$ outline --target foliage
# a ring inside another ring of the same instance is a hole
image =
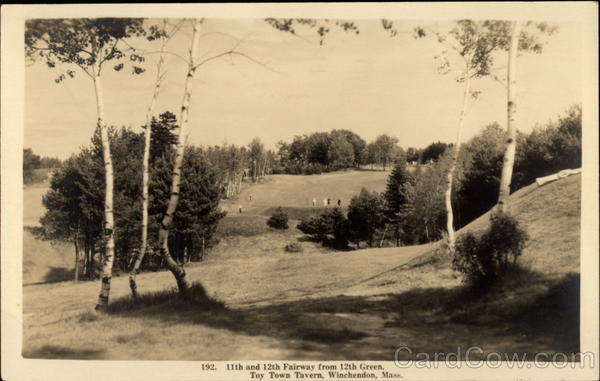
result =
[[[469,232],[459,237],[456,243],[455,254],[453,261],[453,269],[460,272],[465,276],[465,280],[476,288],[485,289],[504,276],[510,268],[515,266],[519,257],[522,253],[528,238],[527,232],[521,227],[515,218],[507,214],[492,214],[489,228],[479,236]]]
[[[567,110],[566,115],[559,117],[558,122],[550,122],[543,128],[539,127],[535,129],[521,142],[515,167],[515,174],[514,179],[518,181],[516,185],[520,187],[530,184],[538,177],[546,176],[564,169],[581,168],[582,158],[582,149],[581,132],[582,128],[581,107],[577,104]]]
[[[455,66],[460,66],[461,70],[456,75],[456,82],[463,82],[468,78],[479,78],[490,75],[499,81],[500,78],[492,74],[494,63],[494,51],[509,50],[511,33],[511,21],[489,20],[480,21],[463,19],[457,21],[455,26],[445,33],[425,26],[419,26],[414,29],[414,37],[418,39],[433,36],[444,48],[440,54],[435,56],[438,63],[438,71],[442,74],[449,74]],[[544,35],[551,35],[557,31],[556,26],[543,22],[525,22],[519,37],[519,51],[524,52],[542,53],[544,42],[540,36]],[[382,23],[384,29],[389,31],[392,36],[396,35],[397,31],[391,21],[386,20]],[[471,92],[472,97],[476,98],[480,92]],[[457,60],[461,63],[452,62]]]
[[[224,198],[231,198],[236,196],[241,190],[241,184],[246,175],[246,170],[250,165],[250,161],[248,151],[245,147],[237,147],[233,145],[226,145],[220,146],[212,146],[205,148],[207,159],[217,174],[217,183],[224,193]]]
[[[373,239],[377,230],[383,228],[385,223],[384,210],[385,212],[385,202],[383,197],[377,192],[369,192],[366,188],[362,188],[360,193],[351,199],[348,211],[348,216],[351,239],[358,247],[361,241],[366,241],[371,248],[373,245]]]
[[[354,22],[345,20],[313,19],[307,18],[266,18],[265,21],[273,27],[278,30],[296,35],[299,29],[314,29],[318,35],[320,45],[323,45],[325,37],[330,31],[334,27],[341,29],[342,31],[354,33],[358,35],[360,33],[358,28]]]
[[[95,74],[99,74],[100,69],[105,62],[114,60],[121,61],[125,58],[127,49],[121,46],[121,42],[125,39],[144,35],[143,19],[137,18],[74,18],[72,19],[31,19],[26,21],[25,30],[25,50],[26,56],[29,60],[42,59],[49,68],[62,68],[61,64],[71,64],[76,66],[90,77],[94,75],[93,67],[97,68]],[[132,72],[137,75],[145,70],[137,64],[144,62],[144,57],[131,52],[128,57],[132,64]],[[54,81],[58,83],[67,78],[76,76],[75,70],[68,69],[60,73]],[[124,66],[123,61],[112,68],[119,72]]]
[[[43,199],[46,211],[40,222],[42,226],[40,237],[51,240],[66,240],[76,243],[84,252],[90,267],[84,271],[89,277],[93,272],[94,254],[103,252],[102,227],[104,204],[104,170],[100,137],[97,129],[90,146],[82,148],[80,152],[64,162],[52,176],[50,189]],[[175,215],[173,228],[169,242],[178,259],[183,259],[185,252],[192,257],[200,252],[202,247],[209,247],[214,243],[213,236],[218,222],[225,214],[218,209],[221,192],[216,179],[217,175],[208,162],[203,150],[191,147],[185,151],[183,166],[184,177],[181,186],[179,207]],[[128,128],[108,128],[115,175],[114,203],[115,207],[115,262],[123,271],[127,271],[133,250],[139,246],[139,231],[141,227],[141,160],[144,142],[142,134],[136,133]],[[156,245],[160,220],[166,209],[172,168],[172,152],[169,139],[161,139],[163,146],[158,148],[156,139],[154,148],[164,153],[155,157],[150,169],[149,232],[149,245]]]
[[[485,127],[482,131],[463,145],[459,155],[459,168],[457,175],[457,198],[452,201],[457,203],[457,227],[464,226],[494,206],[497,201],[504,152],[505,130],[495,123]],[[581,106],[573,106],[556,121],[535,129],[528,135],[520,133],[517,137],[517,148],[511,190],[513,192],[534,182],[536,178],[552,174],[564,169],[577,168],[581,166]]]
[[[35,170],[39,168],[41,163],[41,159],[39,155],[34,154],[30,148],[23,149],[23,180],[24,184],[28,184],[32,183],[37,180],[35,174]]]
[[[440,239],[445,228],[446,216],[444,202],[444,194],[447,184],[447,172],[450,165],[450,151],[446,151],[439,161],[424,168],[419,167],[412,173],[413,181],[406,185],[407,200],[403,223],[404,233],[404,242],[409,243],[417,244],[431,242]]]
[[[80,153],[64,161],[59,169],[53,173],[50,183],[50,188],[41,200],[46,210],[45,214],[40,218],[40,228],[37,234],[40,239],[55,241],[66,241],[71,242],[83,252],[84,266],[83,276],[94,277],[96,269],[94,263],[94,254],[102,247],[101,232],[103,211],[102,207],[103,193],[98,191],[102,186],[100,173],[103,168],[93,158],[93,151],[85,147]]]
[[[328,132],[319,132],[302,136],[295,136],[291,143],[280,141],[278,144],[279,148],[276,156],[275,173],[301,174],[316,174],[359,166],[367,162],[366,149],[367,144],[361,137],[351,131],[342,129]]]
[[[461,154],[463,163],[462,174],[458,192],[459,204],[457,218],[459,226],[468,223],[487,211],[497,203],[505,144],[505,131],[496,122],[485,127],[481,132],[466,143]]]
[[[349,223],[340,208],[334,207],[326,210],[320,215],[302,219],[297,228],[304,233],[310,236],[314,240],[338,249],[345,249],[348,244],[350,234]]]
[[[386,222],[394,226],[396,245],[399,246],[401,238],[401,235],[404,231],[404,227],[406,224],[406,218],[409,208],[409,196],[410,188],[413,183],[413,177],[407,170],[405,161],[398,161],[389,176],[384,197],[386,202],[385,207],[385,212]]]
[[[33,184],[45,180],[47,171],[41,171],[41,169],[54,169],[59,167],[61,162],[58,158],[42,157],[34,153],[31,148],[23,148],[23,184]]]
[[[288,216],[283,210],[280,206],[276,211],[267,221],[267,225],[275,229],[288,229]]]
[[[380,135],[372,142],[367,147],[367,163],[372,164],[378,164],[382,165],[385,171],[387,165],[397,160],[405,160],[405,156],[403,150],[398,145],[398,139],[385,134]]]
[[[420,163],[421,161],[422,154],[423,150],[412,147],[409,147],[406,151],[406,161],[410,163]]]
[[[218,223],[225,215],[220,209],[218,205],[222,195],[222,190],[218,185],[216,172],[209,164],[202,149],[195,147],[186,147],[184,154],[178,207],[175,213],[169,236],[169,245],[171,254],[174,258],[183,262],[195,258],[201,253],[202,247],[209,247],[214,244],[213,239]],[[155,161],[155,166],[152,170],[149,187],[150,200],[149,215],[149,241],[157,243],[160,224],[163,215],[166,210],[169,198],[174,155],[171,153]]]
[[[173,131],[178,127],[176,117],[173,113],[166,111],[159,115],[158,119],[152,116],[151,123],[150,163],[153,164],[156,159],[164,156],[167,151],[174,147],[177,143],[177,137]]]
[[[331,233],[332,229],[326,218],[325,218],[323,213],[322,215],[315,216],[304,218],[298,223],[297,227],[300,231],[309,236],[313,240],[319,242],[323,242],[327,237],[327,235]]]
[[[440,142],[432,143],[420,152],[420,162],[423,164],[434,162],[437,162],[447,149],[452,147],[452,144],[448,144]]]
[[[269,216],[277,212],[277,209],[281,208],[283,212],[287,215],[289,219],[294,220],[299,220],[320,214],[324,213],[328,208],[326,207],[316,207],[318,206],[310,207],[303,207],[286,206],[282,207],[274,207],[268,208],[261,213],[262,215]]]

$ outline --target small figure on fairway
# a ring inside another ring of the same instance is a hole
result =
[[[249,202],[252,202],[252,195],[251,193],[248,197]]]
[[[241,215],[242,211],[242,206],[240,203],[239,208],[239,212]]]
[[[341,207],[341,201],[339,198],[337,202],[338,207]]]
[[[329,198],[327,198],[327,205],[328,207],[331,203],[331,199]]]
[[[313,197],[312,202],[313,207],[316,206],[316,199],[314,198]]]

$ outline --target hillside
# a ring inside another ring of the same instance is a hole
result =
[[[25,228],[23,232],[23,285],[39,283],[64,281],[73,279],[74,259],[74,250],[73,245],[66,243],[59,243],[53,244],[35,239],[29,228],[39,226],[39,220],[45,210],[42,204],[42,198],[49,186],[48,180],[43,182],[29,185],[23,188],[23,224]]]
[[[390,171],[351,170],[310,176],[282,175],[270,175],[267,182],[247,187],[236,200],[222,202],[221,207],[228,212],[228,216],[221,223],[219,237],[223,239],[222,245],[216,248],[218,254],[227,251],[232,245],[247,248],[260,248],[265,249],[265,245],[273,245],[269,238],[274,236],[247,238],[243,243],[239,239],[238,235],[253,236],[269,232],[265,224],[265,216],[270,216],[274,208],[281,206],[295,208],[302,214],[318,213],[322,210],[323,198],[330,198],[336,202],[339,198],[345,204],[349,203],[350,198],[359,192],[362,186],[367,186],[370,190],[383,191]],[[28,230],[24,232],[23,270],[24,284],[71,280],[74,266],[74,245],[60,243],[56,245],[36,240]],[[42,204],[42,196],[48,190],[49,182],[45,182],[24,187],[24,207],[23,222],[25,227],[39,226],[39,220],[45,210]],[[295,231],[287,238],[277,240],[277,247],[282,247],[287,243],[295,239],[301,232]],[[318,203],[316,208],[308,207],[312,202],[312,198],[316,198]],[[243,213],[239,215],[238,206],[243,205]],[[229,251],[229,254],[247,255],[243,253]],[[256,241],[261,241],[265,244],[255,246]],[[259,254],[261,250],[253,250],[253,254]],[[315,245],[311,245],[318,251],[323,251]],[[248,201],[251,194],[253,201]]]
[[[279,206],[290,207],[312,207],[312,199],[316,199],[316,207],[324,207],[324,199],[330,198],[333,204],[340,200],[343,206],[347,206],[353,196],[359,193],[362,187],[366,187],[370,190],[380,192],[384,191],[390,171],[348,170],[307,176],[297,175],[270,175],[267,181],[244,189],[236,200],[222,202],[222,208],[232,214],[238,213],[238,206],[242,205],[244,212],[260,214],[266,209]],[[248,200],[252,195],[252,201]]]
[[[580,224],[581,202],[581,175],[574,175],[539,187],[534,183],[519,190],[510,196],[510,211],[526,229],[530,238],[519,263],[529,268],[550,277],[560,277],[571,272],[580,273]],[[450,273],[450,258],[440,258],[435,250],[431,250],[422,256],[413,260],[394,273],[389,272],[371,283],[388,281],[394,284],[393,277],[398,277],[406,270],[430,265],[438,271]],[[489,222],[490,212],[487,212],[457,232],[457,237],[467,231],[478,232],[486,228]]]
[[[449,259],[433,256],[435,245],[339,252],[330,252],[307,242],[303,253],[286,253],[281,244],[291,240],[296,233],[269,231],[257,236],[236,235],[214,251],[203,264],[187,268],[189,280],[203,284],[209,297],[221,301],[223,305],[201,297],[193,304],[181,304],[175,295],[168,295],[176,284],[168,272],[140,274],[138,285],[147,298],[139,305],[131,305],[126,277],[114,277],[111,295],[113,311],[105,316],[90,312],[97,298],[99,282],[46,284],[24,287],[24,353],[25,357],[108,359],[232,360],[237,359],[353,359],[392,360],[395,348],[401,343],[423,351],[456,351],[456,346],[480,345],[485,351],[538,353],[578,350],[578,302],[580,179],[578,174],[538,188],[534,185],[524,188],[511,197],[512,212],[528,229],[531,241],[522,258],[527,269],[483,299],[469,295],[451,271]],[[481,229],[488,219],[483,216],[462,230]]]

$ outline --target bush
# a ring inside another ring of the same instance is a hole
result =
[[[300,244],[293,242],[291,243],[290,243],[285,246],[285,250],[288,252],[302,252],[303,250],[302,246]]]
[[[307,175],[320,174],[324,172],[327,172],[327,169],[322,164],[318,163],[310,163],[305,167],[304,172]]]
[[[487,289],[504,275],[510,268],[515,266],[518,258],[522,253],[528,238],[526,231],[520,227],[518,221],[512,216],[505,214],[492,214],[490,221],[490,226],[479,237],[469,232],[457,238],[453,263],[453,269],[463,273],[467,282],[478,288]]]
[[[378,230],[384,227],[385,221],[384,211],[385,205],[385,200],[378,192],[369,192],[366,188],[362,188],[360,193],[352,198],[348,210],[348,217],[351,234],[351,241],[355,243],[358,247],[361,241],[367,241],[370,248],[373,247],[374,236]]]
[[[304,219],[298,224],[297,228],[309,236],[314,240],[338,249],[343,249],[347,248],[350,234],[350,227],[347,219],[338,207],[325,210],[321,215]]]
[[[302,219],[297,226],[298,229],[307,235],[312,239],[316,241],[324,241],[329,233],[331,233],[331,226],[328,222],[326,218],[324,218],[325,214],[323,214],[318,216],[310,217]]]
[[[283,211],[281,207],[279,207],[273,215],[266,222],[268,226],[273,228],[276,229],[288,229],[288,215]]]
[[[314,206],[306,207],[302,207],[286,206],[281,208],[286,215],[287,215],[289,220],[300,220],[319,215],[325,212],[329,208],[320,206],[321,207]],[[279,207],[271,207],[266,209],[259,214],[269,217],[275,213],[276,213]]]

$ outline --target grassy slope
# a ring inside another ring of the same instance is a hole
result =
[[[219,236],[224,239],[216,252],[221,253],[230,248],[241,245],[247,248],[254,248],[252,255],[262,252],[265,246],[256,246],[254,241],[266,241],[258,236],[248,242],[240,242],[240,235],[253,235],[266,233],[265,216],[269,216],[274,208],[281,205],[294,208],[296,217],[322,211],[323,197],[328,197],[336,202],[340,199],[347,203],[353,195],[359,192],[362,186],[367,186],[370,190],[383,191],[390,171],[359,171],[352,170],[312,176],[271,175],[268,182],[246,188],[237,200],[223,202],[222,208],[230,212],[219,228]],[[64,244],[51,245],[50,243],[38,241],[26,230],[24,234],[23,269],[23,284],[29,284],[70,280],[73,276],[74,260],[74,245]],[[43,214],[42,196],[48,190],[49,182],[30,185],[24,188],[24,208],[23,223],[26,227],[39,225],[39,219]],[[319,208],[308,207],[307,200],[312,204],[312,197],[317,198]],[[277,242],[277,247],[282,247],[297,237],[293,236],[286,241]],[[242,203],[244,212],[240,215],[237,208]],[[247,201],[250,194],[253,198],[252,202]],[[239,255],[245,255],[246,251],[242,251]],[[321,250],[312,245],[317,251]],[[295,226],[296,222],[290,224]]]
[[[453,276],[447,260],[431,261],[431,246],[378,249],[333,253],[303,241],[305,252],[298,254],[284,253],[282,246],[297,237],[297,232],[266,231],[260,236],[243,237],[238,235],[221,243],[204,264],[188,269],[189,279],[202,282],[209,295],[224,302],[225,308],[208,308],[206,303],[182,306],[154,299],[158,305],[118,310],[107,316],[90,313],[99,288],[97,282],[74,285],[66,283],[31,286],[24,288],[24,355],[35,357],[122,359],[368,359],[391,360],[396,346],[403,344],[424,351],[456,351],[456,346],[479,345],[487,351],[537,351],[577,350],[578,342],[573,293],[578,286],[577,277],[579,257],[580,176],[573,176],[540,188],[528,187],[513,195],[512,211],[527,227],[532,238],[522,260],[532,268],[514,276],[514,281],[483,300],[467,295]],[[140,274],[139,287],[144,293],[174,288],[174,281],[168,273]],[[113,302],[128,304],[127,280],[123,277],[113,281]],[[486,216],[465,228],[476,229],[485,226]]]
[[[25,285],[43,282],[53,282],[69,280],[73,278],[74,258],[74,246],[66,243],[49,244],[51,243],[36,240],[29,230],[25,229],[23,233],[23,282]],[[44,208],[42,204],[42,196],[48,190],[49,184],[48,180],[43,182],[29,185],[24,187],[23,194],[23,225],[26,227],[32,227],[39,226],[39,220],[44,212]]]
[[[269,181],[244,189],[237,200],[223,203],[223,208],[233,214],[238,213],[238,206],[242,205],[244,212],[260,214],[266,209],[279,206],[298,207],[312,207],[312,198],[316,199],[316,206],[322,207],[324,198],[330,198],[334,204],[338,199],[342,201],[342,205],[348,205],[352,196],[358,194],[363,187],[380,192],[385,190],[385,185],[390,172],[360,170],[362,171],[351,170],[349,171],[335,172],[309,176],[285,175],[278,175],[270,176]],[[252,194],[252,202],[248,201]]]

